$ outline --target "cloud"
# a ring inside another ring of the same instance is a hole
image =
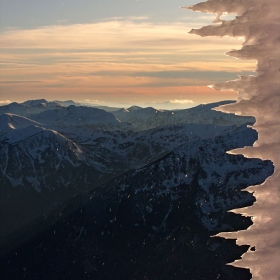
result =
[[[195,103],[191,100],[180,100],[174,99],[176,100],[170,100],[169,102],[173,104],[190,104]]]
[[[97,104],[104,103],[104,101],[95,99],[91,100],[92,99],[85,99],[84,101],[88,103],[93,103]]]
[[[80,99],[91,99],[91,94],[97,94],[97,100],[110,101],[115,92],[115,99],[122,98],[129,98],[126,92],[130,91],[131,99],[141,100],[143,92],[147,98],[152,95],[158,94],[157,101],[173,99],[184,91],[180,87],[185,86],[185,92],[189,92],[195,83],[205,86],[211,82],[221,82],[225,79],[235,78],[240,66],[248,72],[255,66],[252,62],[242,61],[233,61],[229,58],[221,54],[239,43],[225,39],[221,41],[217,38],[213,38],[205,45],[202,38],[188,34],[188,28],[185,23],[174,22],[157,24],[149,22],[144,18],[134,19],[122,18],[116,21],[111,20],[87,24],[58,25],[22,30],[7,30],[0,33],[1,46],[0,85],[9,95],[1,97],[17,99],[19,95],[27,97],[30,93],[39,95],[51,93],[54,99],[60,93],[62,99],[66,98],[67,91],[74,100],[76,95]],[[190,98],[201,99],[196,90]],[[168,96],[161,96],[161,94],[174,91]],[[215,73],[210,75],[209,69]],[[19,85],[12,81],[20,81]],[[24,88],[20,83],[25,82]],[[34,84],[30,81],[39,81]],[[213,76],[213,80],[208,78]]]
[[[11,103],[11,101],[9,100],[3,100],[5,101],[1,100],[3,101],[0,100],[0,104],[5,104],[3,105]]]

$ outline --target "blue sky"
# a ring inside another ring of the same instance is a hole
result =
[[[213,21],[216,16],[197,13],[178,7],[195,4],[195,1],[121,0],[100,1],[80,0],[57,1],[27,0],[18,1],[12,0],[1,0],[0,29],[0,52],[1,56],[0,73],[0,103],[39,98],[84,101],[106,105],[127,106],[134,104],[145,106],[184,108],[195,104],[236,98],[237,94],[233,92],[218,92],[208,88],[207,85],[222,82],[229,79],[235,79],[239,75],[251,73],[255,62],[239,61],[224,55],[227,50],[240,47],[242,42],[237,40],[231,41],[227,38],[203,38],[187,33],[193,28],[198,28]]]
[[[63,1],[55,0],[50,0],[46,1],[42,0],[1,0],[1,27],[8,27],[31,28],[48,25],[60,24],[91,23],[106,20],[111,18],[128,17],[147,17],[154,22],[170,22],[183,20],[187,16],[192,16],[194,12],[188,11],[181,12],[179,7],[188,5],[195,4],[195,1],[187,1],[177,0],[169,1],[165,0],[161,1],[155,0],[107,0],[103,1],[91,0],[67,0]]]

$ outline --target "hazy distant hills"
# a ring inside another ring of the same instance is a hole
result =
[[[121,267],[122,259],[132,272],[138,265],[154,279],[147,262],[139,260],[152,256],[162,270],[168,262],[155,256],[157,246],[163,246],[165,253],[176,243],[168,242],[167,236],[192,242],[199,234],[208,240],[214,231],[246,228],[251,222],[246,218],[240,220],[233,215],[233,225],[225,211],[253,202],[253,196],[241,191],[246,186],[263,182],[273,171],[272,162],[229,155],[224,152],[228,150],[253,144],[257,137],[257,132],[247,127],[248,123],[254,122],[254,118],[237,116],[212,110],[212,108],[231,101],[202,105],[190,109],[174,111],[160,110],[135,106],[110,112],[97,108],[83,106],[72,101],[48,101],[41,99],[0,106],[0,173],[1,245],[4,252],[9,253],[16,246],[29,241],[29,246],[40,246],[32,238],[38,233],[57,246],[60,258],[64,258],[61,267],[57,267],[58,271],[69,268],[71,257],[64,255],[68,250],[73,251],[73,258],[80,258],[77,279],[83,279],[84,269],[90,269],[93,279],[117,279],[108,277],[107,270],[125,280],[110,264],[114,260]],[[45,253],[34,249],[33,253],[25,260],[33,263],[36,258],[43,265],[44,259],[51,263],[54,252]],[[224,261],[217,260],[219,264],[210,261],[216,253],[216,249],[208,250],[206,261],[216,265],[216,271],[220,271]],[[34,268],[34,274],[28,279],[55,279],[55,275],[46,273],[46,277]],[[191,234],[180,238],[183,233],[178,227],[188,228],[186,223],[193,223],[194,229]],[[120,257],[119,252],[128,253],[135,261],[134,265],[128,265],[126,257]],[[201,241],[194,241],[196,250],[206,250],[206,243]],[[232,244],[233,255],[239,256],[245,249],[237,249],[236,245]],[[110,243],[113,259],[102,253]],[[80,256],[92,256],[92,252],[97,252],[96,262]],[[61,233],[54,235],[55,225],[61,228]],[[142,249],[145,242],[150,246],[151,250]],[[187,256],[191,258],[197,256],[188,250]],[[100,267],[103,258],[109,266]],[[170,257],[175,270],[174,262],[178,255]],[[80,206],[86,211],[80,216],[79,212]],[[94,225],[94,217],[98,218],[98,225]],[[16,266],[11,268],[15,273],[19,272]],[[53,232],[49,236],[49,226]],[[75,249],[78,243],[81,249]],[[83,232],[91,232],[90,236]],[[48,248],[53,246],[47,242]],[[90,210],[92,204],[95,210]],[[71,242],[65,243],[68,238]]]
[[[50,110],[60,108],[64,107],[63,106],[62,104],[54,101],[55,102],[47,102],[46,100],[42,99],[40,100],[31,100],[21,103],[14,102],[7,105],[0,106],[0,115],[6,113],[11,113],[27,117],[33,115],[33,114],[37,114],[46,110]]]
[[[101,109],[89,107],[81,106],[78,107],[73,105],[71,105],[66,108],[57,109],[53,110],[47,110],[35,115],[30,116],[31,119],[35,120],[44,124],[73,126],[78,127],[82,126],[85,127],[91,127],[97,129],[97,128],[105,130],[133,130],[133,126],[131,124],[123,123],[116,119],[114,115]]]
[[[112,112],[120,121],[124,122],[128,122],[132,124],[138,130],[145,130],[153,128],[160,126],[168,125],[172,125],[184,123],[209,124],[222,125],[230,125],[235,124],[240,125],[246,122],[255,122],[255,119],[252,117],[245,117],[239,116],[232,114],[226,114],[212,110],[214,108],[224,104],[230,103],[233,101],[221,101],[223,102],[218,102],[204,105],[200,105],[193,108],[181,110],[159,110],[151,107],[145,108],[134,106],[127,109],[121,109],[117,111]]]
[[[13,103],[6,105],[0,107],[0,114],[11,113],[27,117],[45,124],[58,124],[66,121],[76,122],[72,125],[89,125],[100,126],[101,129],[109,130],[135,130],[135,131],[152,129],[160,126],[190,123],[224,125],[222,126],[235,124],[240,125],[247,122],[252,123],[256,121],[253,117],[245,117],[232,114],[226,114],[212,110],[212,109],[221,105],[234,102],[232,101],[222,101],[214,103],[197,106],[193,108],[181,110],[161,110],[150,107],[146,108],[142,108],[138,106],[132,106],[126,109],[120,109],[103,106],[95,107],[87,107],[73,101],[53,101],[49,102],[44,99],[38,100],[29,100],[22,103]]]

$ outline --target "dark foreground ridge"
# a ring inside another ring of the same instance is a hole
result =
[[[235,241],[211,236],[221,231],[231,231],[245,229],[252,224],[251,218],[226,212],[231,209],[252,205],[255,200],[252,194],[241,190],[252,184],[260,184],[274,172],[272,162],[258,159],[249,159],[242,156],[226,154],[227,150],[246,145],[252,145],[257,137],[256,131],[243,127],[233,132],[212,138],[192,141],[179,147],[155,162],[140,169],[133,170],[109,182],[90,193],[77,196],[61,208],[38,223],[53,222],[51,226],[26,243],[7,255],[1,255],[2,279],[66,279],[130,279],[214,279],[235,280],[252,279],[249,269],[236,268],[225,264],[240,258],[249,248],[249,245],[238,246]]]

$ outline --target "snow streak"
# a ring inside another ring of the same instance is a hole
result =
[[[242,59],[257,59],[256,76],[242,76],[236,80],[211,86],[218,90],[233,90],[238,92],[239,96],[236,103],[222,106],[216,110],[243,115],[252,115],[256,117],[256,122],[252,127],[258,131],[259,138],[252,147],[247,147],[229,152],[236,154],[243,154],[247,157],[257,157],[263,159],[269,159],[273,161],[275,168],[274,174],[261,185],[250,187],[246,190],[253,191],[257,201],[252,207],[243,208],[233,211],[254,217],[253,218],[254,223],[248,230],[230,233],[223,233],[219,235],[228,238],[237,238],[238,244],[249,244],[257,250],[250,250],[239,260],[233,263],[234,266],[249,267],[254,279],[268,279],[273,280],[280,279],[279,265],[280,261],[280,236],[279,232],[280,222],[280,155],[280,55],[280,0],[209,0],[186,8],[199,12],[213,13],[217,15],[213,25],[205,26],[199,29],[191,30],[190,33],[202,36],[230,36],[244,39],[242,49],[229,51],[227,55]],[[226,21],[219,18],[224,14],[236,14],[235,19]]]

